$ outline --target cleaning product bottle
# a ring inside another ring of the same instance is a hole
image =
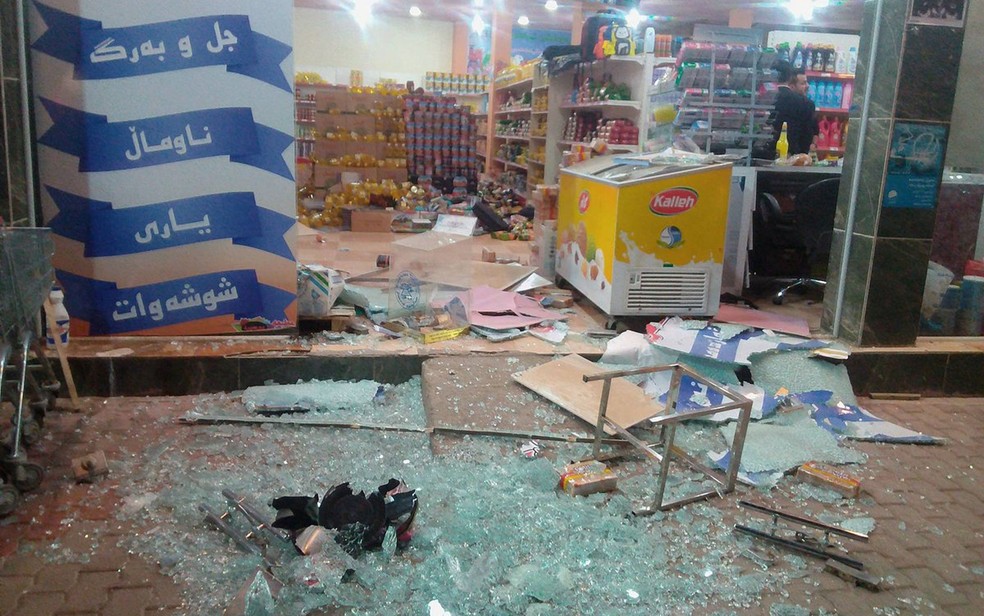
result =
[[[857,49],[854,47],[850,47],[848,55],[847,73],[852,74],[856,74],[857,58]]]
[[[46,318],[45,324],[46,344],[49,349],[56,349],[56,344],[55,336],[59,337],[63,345],[67,345],[69,341],[69,332],[70,318],[64,303],[64,293],[59,287],[53,287],[49,294],[49,299],[55,322],[55,332],[51,331]]]
[[[836,52],[832,46],[827,46],[824,67],[823,71],[830,73],[835,72]]]
[[[789,146],[787,134],[787,123],[783,122],[779,138],[776,145],[777,160],[782,160],[788,157],[788,148]]]
[[[846,110],[850,109],[853,92],[853,83],[849,81],[843,84],[843,93],[841,103],[841,108]]]
[[[828,139],[829,147],[833,149],[841,147],[841,131],[842,129],[839,120],[835,119],[830,123],[829,128]]]
[[[808,98],[816,104],[817,98],[817,89],[816,82],[810,81],[808,86],[808,90],[807,94]]]
[[[801,46],[797,43],[794,56],[793,63],[793,68],[803,68],[804,59],[803,50]]]
[[[819,132],[817,136],[816,142],[818,149],[825,149],[827,146],[829,138],[829,130],[830,124],[826,116],[822,116],[819,122]]]
[[[847,72],[847,54],[843,48],[837,48],[836,52],[835,65],[835,72],[838,73],[843,74]]]
[[[645,31],[644,42],[644,53],[649,54],[654,53],[655,49],[656,36],[655,29],[651,27],[647,27]]]
[[[816,107],[826,107],[827,91],[827,87],[826,82],[820,81],[817,86],[817,92],[815,102]]]
[[[843,99],[844,91],[843,85],[841,82],[837,82],[834,89],[834,93],[831,99],[831,107],[837,108],[841,108]]]

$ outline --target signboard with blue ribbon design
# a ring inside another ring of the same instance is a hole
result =
[[[54,264],[76,335],[222,334],[252,329],[285,329],[296,325],[295,189],[293,165],[292,2],[288,0],[104,0],[80,3],[75,0],[33,0],[29,12],[43,212],[56,237]]]
[[[290,46],[252,30],[249,17],[245,15],[219,15],[180,19],[166,22],[119,28],[102,28],[102,22],[76,16],[36,1],[35,5],[48,30],[32,44],[33,49],[72,64],[75,68],[75,78],[85,80],[112,79],[211,66],[225,66],[226,70],[259,80],[291,93],[293,89],[280,67],[281,62],[289,56],[292,50]]]

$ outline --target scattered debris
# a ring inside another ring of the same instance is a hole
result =
[[[861,569],[855,568],[847,565],[834,559],[828,559],[825,563],[824,569],[829,572],[857,585],[863,588],[877,592],[882,590],[883,582],[881,578],[873,575]]]
[[[835,491],[849,498],[858,498],[861,487],[860,478],[829,466],[815,462],[810,462],[800,466],[797,470],[796,477],[800,480],[814,485],[818,485]]]
[[[80,483],[93,481],[96,478],[105,475],[109,473],[108,463],[104,452],[100,450],[79,458],[72,459],[72,469],[76,482]]]
[[[577,496],[614,491],[617,485],[617,477],[605,463],[594,460],[569,464],[564,467],[560,479],[560,488],[569,495]]]

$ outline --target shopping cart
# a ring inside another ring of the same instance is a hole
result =
[[[40,439],[46,410],[53,404],[60,385],[45,355],[44,346],[37,336],[37,316],[53,282],[52,255],[54,251],[51,230],[46,228],[0,228],[0,339],[0,405],[5,399],[13,404],[12,431],[8,440],[2,444],[5,450],[0,466],[4,483],[0,484],[0,517],[13,511],[19,500],[19,494],[39,487],[43,477],[43,468],[39,465],[28,462],[24,448]],[[30,389],[30,400],[25,398]]]

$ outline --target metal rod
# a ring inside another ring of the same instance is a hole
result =
[[[603,438],[606,419],[606,415],[612,380],[609,378],[604,380],[599,409],[599,413],[595,428],[595,436],[593,450],[593,454],[597,456],[601,451],[601,439]]]
[[[740,463],[746,436],[751,410],[751,402],[746,400],[743,404],[736,427],[731,447],[731,455],[728,468],[726,475],[726,489],[729,493],[734,490],[740,468]]]
[[[679,400],[679,393],[681,377],[680,368],[682,367],[677,364],[674,367],[670,382],[669,389],[667,393],[667,399],[663,417],[672,416],[676,414],[677,405]]]
[[[19,375],[18,394],[18,401],[15,415],[13,448],[10,458],[18,461],[20,454],[19,448],[20,446],[22,427],[24,402],[27,376],[28,366],[28,356],[30,345],[31,334],[30,330],[26,329],[21,332],[21,370]]]
[[[30,91],[28,82],[27,53],[27,37],[26,33],[27,27],[24,8],[24,0],[16,0],[17,8],[18,54],[20,88],[21,100],[24,150],[25,198],[31,227],[37,224],[34,187],[34,167],[32,145],[33,141],[32,130]]]
[[[229,501],[245,516],[252,522],[256,529],[264,531],[279,540],[289,542],[291,542],[286,532],[282,529],[273,527],[271,522],[260,512],[253,507],[244,497],[239,495],[231,490],[223,489],[222,494]]]
[[[879,43],[883,0],[875,0],[875,10],[872,29],[871,45],[867,60],[865,86],[858,135],[858,147],[852,167],[853,173],[850,187],[847,217],[845,224],[845,241],[839,269],[839,275],[835,299],[832,332],[834,339],[840,336],[844,299],[847,282],[847,272],[851,251],[861,173],[861,163],[865,148],[865,139],[870,112],[871,93],[873,85],[875,58]],[[864,322],[863,315],[860,322]]]
[[[818,549],[802,543],[766,533],[753,528],[738,524],[736,524],[733,530],[774,543],[792,550],[822,558],[829,558],[860,570],[864,569],[863,563],[857,560],[835,553]]]
[[[590,375],[582,375],[583,382],[589,382],[613,378],[660,372],[673,369],[679,366],[679,364],[667,364],[669,365],[656,366],[633,369],[623,370],[608,371]]]
[[[711,407],[701,407],[697,409],[669,415],[661,415],[650,418],[650,422],[657,426],[670,423],[678,423],[685,420],[691,419],[695,419],[731,410],[742,408],[743,403],[732,403],[728,404]]]
[[[421,428],[372,424],[364,424],[326,420],[298,418],[272,417],[200,416],[202,417],[179,417],[178,423],[189,425],[220,425],[224,424],[253,425],[263,424],[344,429],[402,432],[421,434],[442,433],[511,438],[521,438],[557,442],[580,443],[595,443],[594,437],[491,430],[449,427],[444,426]],[[606,444],[617,445],[624,444],[623,440],[607,438],[602,440]]]
[[[794,522],[802,525],[860,541],[867,542],[869,538],[867,535],[827,524],[813,519],[792,514],[747,501],[742,500],[738,502],[739,506]]]
[[[662,509],[666,483],[668,476],[676,424],[671,424],[667,427],[666,442],[666,446],[660,468],[657,489],[651,507],[658,509]]]

